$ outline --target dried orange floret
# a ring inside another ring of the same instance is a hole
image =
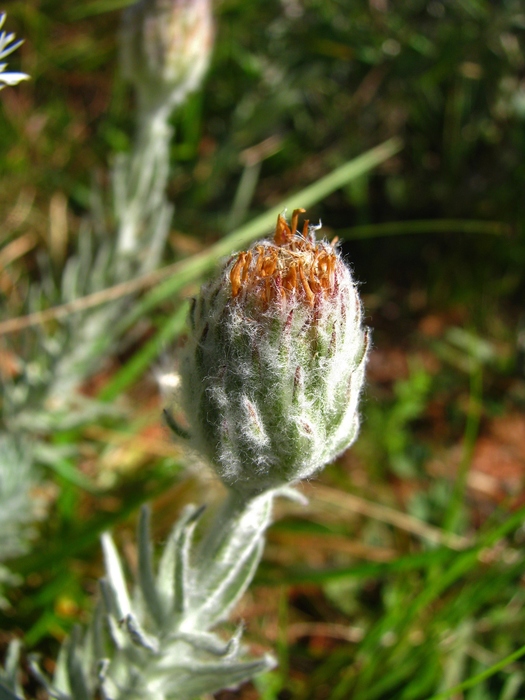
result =
[[[257,245],[247,252],[243,251],[239,253],[231,268],[230,275],[232,297],[235,298],[242,294],[250,294],[267,306],[274,301],[285,301],[293,296],[298,299],[302,299],[309,305],[313,307],[318,295],[328,293],[333,290],[337,256],[333,244],[317,243],[309,227],[309,220],[304,221],[301,234],[297,228],[300,214],[305,213],[304,209],[293,210],[290,226],[282,215],[278,216],[277,222],[272,242]]]

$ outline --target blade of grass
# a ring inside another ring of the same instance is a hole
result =
[[[388,674],[385,674],[383,669],[377,681],[372,687],[368,687],[363,697],[367,700],[375,700],[382,697],[391,697],[392,690],[416,675],[421,665],[421,657],[424,657],[422,650],[414,650],[414,652],[408,660],[403,664],[396,665]],[[355,698],[352,689],[355,679],[350,672],[347,677],[343,677],[330,696],[330,700],[346,700],[346,698]],[[384,695],[388,691],[390,695]]]
[[[286,209],[307,208],[322,200],[326,196],[379,165],[397,153],[403,147],[399,138],[393,138],[346,163],[311,185],[296,193],[288,196],[277,205],[231,233],[206,250],[181,263],[178,273],[158,285],[145,296],[122,322],[122,328],[127,329],[141,317],[167,298],[180,291],[185,285],[213,267],[219,259],[248,244],[257,238],[269,232],[280,214]]]
[[[227,222],[227,230],[233,230],[243,221],[248,213],[259,179],[261,168],[261,162],[259,161],[253,164],[247,164],[244,168],[238,185],[237,190]]]
[[[492,528],[480,536],[475,546],[467,551],[454,555],[451,561],[446,567],[442,566],[439,574],[429,580],[420,593],[415,598],[412,603],[402,609],[395,609],[389,614],[384,616],[367,635],[360,646],[359,655],[364,659],[373,658],[373,664],[363,668],[359,678],[358,685],[355,692],[355,700],[366,697],[366,690],[381,664],[382,653],[381,640],[386,632],[393,631],[399,636],[404,634],[417,615],[434,601],[447,589],[477,565],[479,560],[479,554],[484,548],[489,548],[510,532],[521,525],[525,517],[525,507],[522,507],[507,518],[506,522]],[[437,561],[429,562],[432,567]]]
[[[133,311],[117,326],[116,335],[122,333],[161,301],[180,292],[182,288],[208,269],[214,266],[217,260],[266,232],[272,225],[279,214],[286,208],[293,209],[301,206],[306,207],[320,200],[330,192],[378,164],[391,155],[400,147],[400,142],[393,139],[341,167],[299,193],[291,196],[275,207],[245,226],[238,229],[205,251],[180,264],[178,273],[161,283],[134,306]],[[147,369],[158,355],[161,348],[173,340],[182,331],[187,307],[185,303],[173,317],[169,317],[161,326],[154,337],[116,374],[100,394],[99,399],[108,401],[112,400],[139,378]]]
[[[449,689],[432,696],[427,700],[443,700],[462,692],[475,686],[494,675],[499,671],[525,655],[525,645],[501,660],[484,671]]]
[[[51,541],[45,551],[35,551],[21,557],[12,563],[12,570],[23,576],[42,570],[50,572],[59,571],[65,562],[79,555],[98,543],[99,537],[102,532],[112,529],[115,525],[124,520],[137,510],[139,506],[148,501],[152,501],[158,496],[166,492],[173,484],[174,478],[173,474],[162,477],[151,489],[144,488],[142,484],[138,484],[123,497],[120,507],[117,512],[102,512],[81,525],[79,529],[71,534],[70,538],[63,538]]]
[[[364,641],[370,644],[377,642],[385,631],[395,628],[402,631],[419,612],[423,608],[434,600],[449,586],[472,567],[476,565],[479,552],[482,548],[491,546],[486,542],[494,543],[493,530],[481,537],[476,545],[454,559],[452,563],[446,566],[430,567],[428,579],[426,587],[408,608],[401,612],[397,621],[388,616],[381,622],[376,630]],[[464,478],[470,462],[473,446],[479,425],[479,411],[473,409],[469,413],[467,420],[464,457],[462,462],[463,466]],[[481,389],[481,377],[476,369],[471,376],[471,407],[478,406]],[[494,532],[509,531],[517,522],[515,517],[511,517],[501,526],[495,528]],[[460,491],[462,484],[458,475],[457,488],[461,498],[465,487]],[[455,508],[461,507],[461,500],[459,500]],[[439,565],[437,558],[434,564]]]
[[[57,458],[52,463],[48,461],[44,465],[68,482],[77,487],[89,493],[94,494],[98,493],[100,490],[91,481],[91,480],[78,471],[77,466],[69,460],[61,458]]]
[[[342,508],[351,512],[363,515],[367,518],[375,519],[392,525],[438,545],[444,544],[453,549],[463,550],[471,544],[468,538],[445,532],[438,528],[410,515],[379,503],[373,502],[358,496],[318,484],[310,488],[306,487],[305,491],[312,505],[319,503],[327,505],[331,509],[335,507]]]
[[[135,304],[132,311],[116,326],[111,338],[102,339],[97,350],[102,353],[113,340],[161,302],[177,293],[188,284],[213,267],[219,259],[244,246],[270,230],[277,217],[283,210],[311,206],[341,187],[387,160],[402,149],[402,141],[397,138],[392,138],[341,166],[320,180],[297,193],[288,196],[281,203],[230,234],[203,252],[149,274],[55,307],[21,317],[0,322],[0,336],[52,320],[57,320],[122,297],[136,293],[154,284],[159,283],[143,299]],[[168,277],[162,282],[158,281]]]
[[[449,626],[453,628],[466,618],[478,618],[480,610],[488,610],[492,608],[489,601],[494,599],[496,593],[505,589],[510,590],[515,588],[523,572],[524,564],[522,557],[518,557],[516,563],[510,564],[504,563],[500,566],[496,565],[487,568],[479,578],[471,577],[468,584],[459,592],[447,599],[446,608],[446,613]]]
[[[434,564],[438,561],[444,564],[451,561],[453,554],[448,548],[442,548],[431,551],[400,557],[391,562],[365,563],[343,568],[324,570],[304,570],[293,567],[286,569],[280,568],[274,571],[269,567],[263,565],[256,576],[256,584],[272,585],[311,583],[324,584],[333,581],[354,578],[366,578],[383,577],[391,574],[426,568]]]
[[[470,376],[470,390],[469,403],[463,443],[463,450],[447,512],[444,519],[443,530],[447,532],[454,532],[458,524],[463,506],[468,474],[472,460],[481,419],[482,391],[482,371],[480,366],[473,366]]]
[[[180,334],[184,326],[187,313],[188,305],[185,301],[172,316],[168,317],[154,336],[140,348],[138,352],[119,370],[115,373],[98,396],[101,401],[112,401],[138,378],[142,374],[149,369],[162,350]]]

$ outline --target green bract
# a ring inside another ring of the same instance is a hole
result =
[[[229,259],[217,277],[204,287],[192,307],[190,318],[191,329],[181,369],[183,405],[187,415],[193,446],[208,458],[225,484],[247,497],[309,476],[347,448],[356,437],[359,423],[358,401],[363,383],[368,334],[362,325],[361,303],[350,271],[332,244],[325,242],[316,243],[313,230],[306,221],[302,234],[295,232],[298,212],[294,212],[291,229],[280,216],[274,239],[263,241]]]

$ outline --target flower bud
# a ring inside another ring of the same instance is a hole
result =
[[[306,221],[301,235],[296,230],[300,209],[293,212],[291,228],[283,217],[279,216],[273,240],[264,240],[230,258],[216,278],[202,289],[190,312],[190,332],[181,369],[183,407],[188,419],[193,446],[207,457],[224,483],[246,497],[308,477],[343,451],[355,440],[359,426],[358,401],[363,383],[367,349],[367,332],[362,325],[361,303],[350,271],[332,243],[315,241],[315,227],[309,227]]]
[[[124,13],[121,31],[121,63],[124,76],[135,85],[141,97],[147,105],[168,104],[171,108],[183,102],[187,94],[198,87],[208,66],[213,40],[213,22],[211,10],[211,0],[139,0]]]

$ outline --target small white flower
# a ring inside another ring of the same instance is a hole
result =
[[[15,41],[15,34],[13,33],[7,34],[4,30],[0,34],[0,61],[13,52],[23,43],[23,40]],[[12,86],[17,84],[23,80],[27,80],[30,76],[24,73],[18,72],[4,72],[7,67],[7,63],[0,63],[0,91],[7,85]],[[6,16],[5,13],[0,13],[0,30],[4,24]]]

